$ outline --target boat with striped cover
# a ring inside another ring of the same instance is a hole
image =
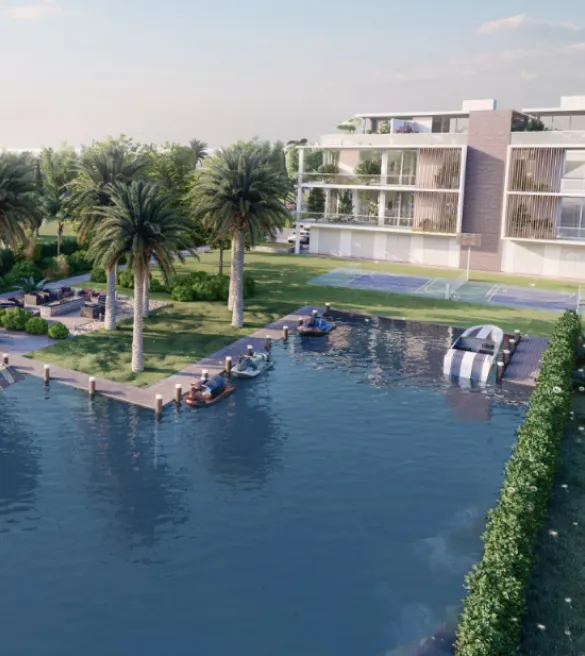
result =
[[[504,340],[504,334],[501,328],[494,325],[482,325],[472,327],[464,331],[455,341],[445,356],[443,366],[443,372],[446,376],[460,380],[468,380],[472,382],[487,383],[497,363],[499,354]]]

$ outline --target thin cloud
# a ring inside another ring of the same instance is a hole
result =
[[[11,7],[8,11],[10,17],[15,20],[32,21],[39,21],[55,15],[63,13],[63,8],[55,3],[55,0],[45,0],[37,4],[17,5]]]
[[[488,35],[517,30],[532,26],[536,26],[573,31],[579,31],[582,29],[580,25],[569,21],[550,21],[533,18],[525,14],[518,14],[506,18],[490,21],[479,26],[476,31],[477,34]]]
[[[565,51],[569,53],[576,52],[581,52],[585,51],[585,42],[580,42],[576,43],[570,44],[565,47]]]

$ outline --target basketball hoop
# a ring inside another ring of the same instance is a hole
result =
[[[481,246],[481,241],[482,235],[479,233],[461,233],[456,236],[457,244],[463,247],[467,247],[468,251],[467,258],[467,281],[469,281],[470,267],[470,260],[471,248]]]

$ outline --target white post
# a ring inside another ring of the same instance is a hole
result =
[[[303,191],[302,182],[303,178],[304,156],[304,149],[300,147],[299,152],[298,169],[297,192],[296,223],[295,224],[295,254],[300,254],[300,224],[302,217],[302,211]]]
[[[359,217],[361,213],[360,203],[359,190],[355,189],[352,192],[352,211],[355,218]]]
[[[326,187],[325,192],[325,198],[324,213],[326,219],[331,213],[331,189]]]
[[[467,261],[467,265],[466,280],[469,281],[470,277],[470,260],[471,248],[472,247],[468,246]]]

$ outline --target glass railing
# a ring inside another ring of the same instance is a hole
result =
[[[579,227],[557,226],[557,238],[561,240],[585,240],[585,227]]]
[[[300,215],[299,219],[303,224],[305,228],[310,228],[310,224],[329,224],[342,226],[353,225],[365,225],[386,227],[409,231],[450,234],[456,234],[456,218],[450,215],[443,216],[432,219],[419,219],[415,220],[413,216],[390,214],[385,216],[382,223],[377,215],[371,214],[321,214],[306,212]]]
[[[307,172],[302,174],[303,183],[318,183],[340,185],[397,186],[416,187],[416,175],[414,172],[410,173],[390,173],[383,177],[379,174],[368,174],[334,173],[312,172]],[[435,183],[432,188],[440,188]],[[457,188],[458,184],[453,188]],[[452,187],[444,187],[449,189]]]
[[[585,178],[581,179],[575,178],[563,178],[561,181],[561,192],[585,191]]]

